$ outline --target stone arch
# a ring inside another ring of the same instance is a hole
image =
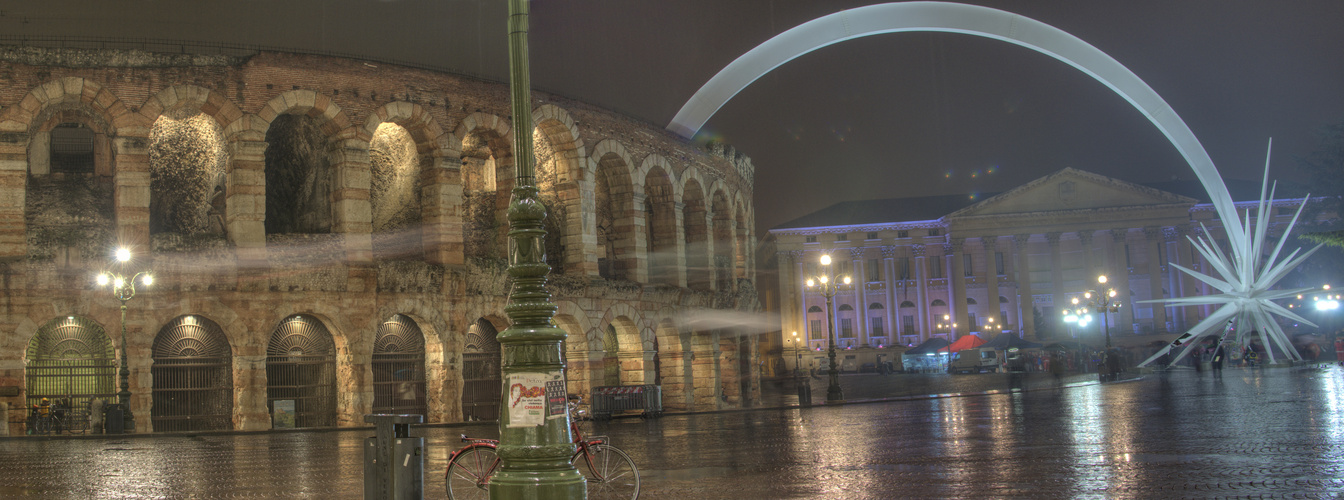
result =
[[[192,85],[176,85],[161,90],[145,102],[139,113],[149,126],[147,149],[151,173],[150,196],[150,236],[167,233],[178,236],[211,235],[222,239],[226,233],[228,184],[226,180],[230,149],[225,142],[223,131],[242,116],[243,112],[223,95],[208,89]]]
[[[549,264],[555,272],[569,272],[590,275],[596,272],[596,260],[591,257],[591,250],[596,240],[584,229],[592,227],[583,204],[584,192],[591,190],[592,177],[588,171],[586,148],[579,131],[578,124],[566,110],[552,104],[544,104],[533,111],[534,156],[536,160],[535,176],[540,199],[547,208],[547,217],[544,222],[547,231],[546,250]]]
[[[596,253],[599,276],[608,279],[639,281],[639,253],[634,200],[642,195],[642,187],[634,184],[632,174],[635,164],[623,145],[611,138],[596,144],[589,163],[593,171],[593,184],[592,197],[594,210],[592,214],[597,242]]]
[[[557,311],[553,318],[553,322],[567,333],[563,353],[566,366],[567,389],[570,394],[588,395],[593,385],[592,380],[601,380],[601,360],[600,339],[594,338],[595,332],[585,311],[574,302],[566,300],[555,301]],[[596,378],[593,372],[594,368],[597,372]],[[592,358],[596,352],[596,361]]]
[[[500,417],[500,402],[502,387],[502,374],[500,360],[501,347],[496,336],[507,327],[508,321],[499,316],[491,314],[481,316],[474,320],[469,327],[463,330],[462,364],[463,368],[461,397],[462,421],[495,420]]]
[[[394,101],[372,110],[359,133],[360,138],[368,142],[371,179],[369,198],[372,220],[372,249],[375,259],[417,259],[425,255],[435,255],[444,250],[445,238],[437,225],[426,225],[424,221],[442,221],[451,212],[446,204],[437,202],[448,187],[448,178],[434,173],[446,166],[450,152],[445,150],[448,137],[428,110],[417,104],[401,101]],[[407,151],[407,143],[413,145],[413,151]],[[426,197],[435,202],[425,203]]]
[[[153,339],[151,375],[152,383],[151,427],[155,432],[168,431],[228,430],[234,429],[235,400],[233,360],[234,352],[226,334],[218,323],[203,315],[180,315],[161,327]]]
[[[1099,81],[1131,104],[1162,132],[1187,161],[1210,195],[1221,220],[1238,220],[1232,198],[1211,159],[1188,126],[1156,92],[1125,66],[1095,47],[1057,28],[1017,14],[986,7],[943,2],[899,2],[870,5],[838,12],[806,22],[774,37],[737,58],[700,88],[676,114],[666,129],[689,139],[725,103],[748,85],[775,68],[802,55],[833,44],[869,35],[903,32],[945,32],[975,35],[1019,45],[1062,61]],[[1232,233],[1244,232],[1239,225],[1232,224]]]
[[[291,414],[295,419],[287,425],[281,417],[272,422],[274,427],[335,427],[348,418],[350,400],[342,395],[349,393],[341,390],[339,361],[340,355],[328,321],[313,314],[299,313],[287,316],[277,322],[267,337],[266,369],[268,414]],[[291,401],[293,406],[289,407],[284,401]]]
[[[713,281],[710,252],[711,248],[710,229],[708,221],[708,208],[705,185],[698,175],[691,170],[687,170],[683,175],[682,190],[682,227],[687,287],[696,290],[707,290],[711,288]]]
[[[636,177],[643,186],[644,207],[636,207],[636,212],[644,216],[644,237],[648,282],[679,286],[685,281],[684,241],[677,224],[678,218],[677,207],[681,194],[670,163],[661,155],[651,154],[643,160]]]
[[[733,265],[736,258],[734,249],[735,235],[735,221],[731,203],[726,192],[726,188],[721,181],[716,181],[710,188],[710,212],[712,212],[712,253],[712,271],[715,281],[715,290],[733,290]]]
[[[55,402],[60,399],[69,399],[72,407],[79,407],[94,399],[116,400],[116,355],[113,341],[101,324],[85,315],[71,314],[50,319],[37,328],[33,328],[23,351],[22,369],[24,384],[24,406],[36,405],[43,397]]]
[[[642,317],[632,306],[619,302],[610,308],[599,323],[599,331],[602,335],[603,385],[634,385],[647,383],[655,377],[649,372],[652,367],[652,339],[646,339]]]
[[[461,208],[463,247],[464,257],[499,259],[504,258],[507,247],[507,209],[514,182],[514,167],[513,146],[511,142],[512,129],[506,119],[490,114],[477,112],[469,115],[459,123],[453,141],[460,151],[461,171]]]
[[[4,139],[17,153],[13,160],[24,162],[25,169],[0,172],[0,197],[16,201],[0,208],[0,219],[19,221],[20,230],[0,235],[0,256],[51,258],[62,257],[59,264],[78,266],[83,257],[100,256],[114,241],[142,245],[147,243],[147,219],[135,208],[144,199],[137,197],[114,197],[114,192],[148,185],[149,177],[143,157],[143,139],[147,130],[142,120],[110,91],[94,81],[76,77],[63,77],[46,82],[34,88],[15,105],[6,108],[0,115],[0,128],[19,132]],[[74,146],[77,150],[69,167],[75,170],[60,178],[52,177],[53,133],[59,133],[58,143]],[[78,194],[75,200],[51,201],[61,192]],[[81,212],[77,218],[71,211]]]
[[[368,143],[359,137],[359,129],[351,127],[351,121],[342,109],[328,97],[310,90],[302,89],[283,92],[268,101],[248,122],[250,130],[243,130],[243,119],[224,130],[228,139],[258,137],[268,143],[264,151],[263,164],[266,192],[264,225],[266,234],[307,233],[369,234],[369,224],[364,215],[368,211],[367,156]],[[301,163],[316,162],[284,170],[273,164],[288,154],[276,141],[293,133],[296,145],[305,142],[325,149],[311,152],[311,158],[300,158]],[[346,250],[366,260],[361,245]],[[311,178],[304,169],[312,170]]]
[[[388,318],[395,314],[405,315],[415,322],[424,337],[425,347],[425,404],[427,411],[425,422],[449,422],[448,415],[459,415],[458,401],[454,397],[461,373],[453,368],[458,364],[457,353],[447,348],[449,330],[447,320],[436,307],[421,300],[408,298],[404,298],[382,304],[378,309],[377,318]],[[375,338],[369,338],[368,342],[373,342]]]

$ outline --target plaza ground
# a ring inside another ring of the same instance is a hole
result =
[[[766,407],[751,410],[666,416],[658,419],[623,418],[590,424],[590,433],[605,435],[634,458],[641,470],[644,499],[754,498],[1337,498],[1344,493],[1344,368],[1326,364],[1296,368],[1226,369],[1218,373],[1181,370],[1099,385],[1093,375],[1077,374],[1058,381],[1050,375],[847,375],[840,378],[851,403],[842,406],[786,407],[796,401],[790,380],[768,385]],[[373,433],[369,428],[344,430],[68,438],[8,438],[0,449],[0,498],[362,498],[362,441]],[[442,471],[459,435],[496,436],[494,423],[415,428],[411,434],[427,438],[426,498],[443,498]],[[816,399],[824,399],[825,378],[811,379]]]

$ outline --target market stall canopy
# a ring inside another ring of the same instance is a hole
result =
[[[1012,348],[1026,349],[1027,348],[1040,348],[1041,344],[1023,340],[1014,333],[1008,332],[1003,332],[981,346],[998,350],[1004,350]]]
[[[978,347],[986,343],[986,341],[975,334],[968,334],[958,339],[945,348],[939,350],[939,352],[958,352],[962,350]]]
[[[945,339],[935,337],[930,339],[915,347],[902,353],[905,356],[921,356],[927,354],[935,354],[943,350],[951,344]]]

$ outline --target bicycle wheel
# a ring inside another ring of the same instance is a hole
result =
[[[587,453],[580,451],[574,459],[574,465],[587,479],[588,500],[606,500],[637,499],[639,494],[640,480],[638,471],[632,459],[623,451],[618,448],[604,444],[597,444],[588,447]]]
[[[461,452],[450,461],[447,467],[445,478],[446,487],[448,498],[455,500],[488,499],[489,495],[488,486],[490,478],[496,473],[499,465],[498,455],[493,447],[485,446],[477,446]]]

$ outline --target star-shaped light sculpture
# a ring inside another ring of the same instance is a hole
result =
[[[1244,221],[1225,225],[1230,253],[1211,241],[1206,228],[1202,237],[1190,239],[1214,273],[1204,274],[1175,264],[1171,266],[1217,289],[1220,293],[1210,295],[1143,301],[1147,303],[1158,302],[1176,306],[1213,305],[1219,306],[1217,310],[1139,365],[1145,366],[1178,347],[1184,346],[1183,350],[1170,361],[1174,364],[1190,353],[1204,337],[1219,334],[1219,343],[1234,331],[1237,343],[1243,343],[1249,334],[1257,332],[1262,345],[1266,346],[1269,362],[1274,362],[1274,349],[1270,348],[1272,342],[1292,360],[1302,360],[1273,316],[1278,316],[1312,326],[1316,325],[1274,301],[1291,297],[1314,288],[1304,288],[1275,290],[1274,285],[1288,273],[1319,249],[1321,244],[1303,253],[1299,247],[1279,261],[1279,257],[1309,197],[1305,198],[1270,254],[1262,258],[1262,253],[1267,247],[1267,236],[1273,191],[1268,180],[1269,156],[1267,152],[1264,178],[1256,218],[1252,220],[1250,211],[1246,212]],[[1226,189],[1212,189],[1205,185],[1216,206],[1233,207],[1233,201]],[[1219,209],[1220,217],[1229,222],[1237,220],[1235,212],[1228,214]]]

